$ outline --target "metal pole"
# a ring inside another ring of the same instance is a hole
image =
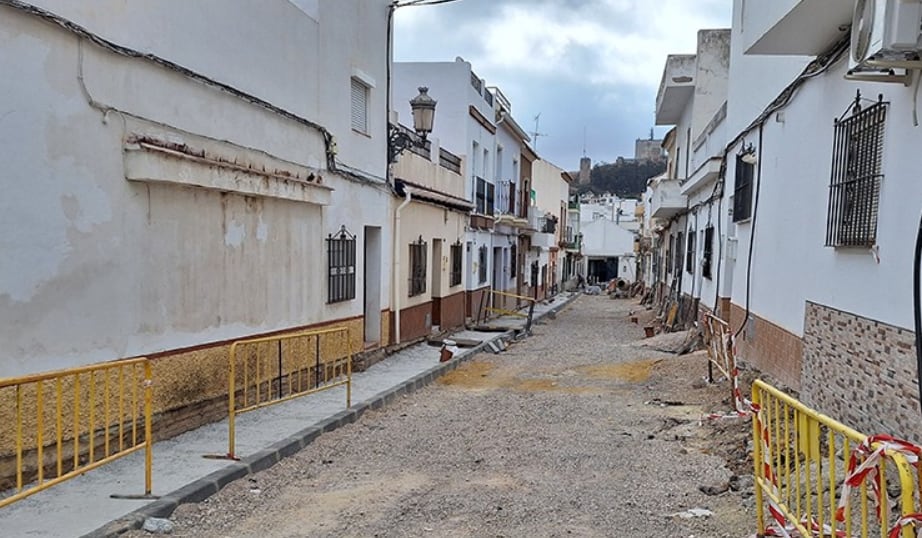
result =
[[[282,341],[280,338],[278,341],[278,382],[278,397],[280,400],[283,396],[282,391],[283,367],[283,360]]]
[[[150,361],[148,360],[144,362],[144,385],[145,389],[144,393],[145,433],[145,489],[144,496],[152,496],[152,447],[153,443],[152,434],[152,369]]]
[[[315,355],[316,359],[315,364],[315,388],[319,387],[320,383],[320,344],[319,346],[320,334],[315,335]]]

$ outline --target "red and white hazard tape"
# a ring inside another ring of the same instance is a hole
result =
[[[918,513],[907,515],[899,519],[889,533],[889,538],[899,538],[901,532],[903,528],[911,525],[916,526],[922,523],[922,514]]]
[[[726,369],[730,374],[729,379],[731,383],[734,403],[734,411],[730,413],[713,413],[705,415],[701,420],[718,420],[725,419],[746,418],[752,416],[754,412],[753,405],[750,400],[743,396],[739,386],[739,370],[734,359],[736,352],[736,347],[731,333],[722,336],[723,343],[727,359],[725,362]]]
[[[922,452],[922,448],[910,442],[887,435],[880,434],[868,437],[853,450],[848,463],[847,474],[843,484],[836,513],[836,521],[844,521],[852,490],[860,486],[866,480],[870,482],[870,492],[875,505],[877,515],[882,524],[887,523],[882,520],[882,477],[880,471],[881,460],[888,457],[888,453],[901,453],[911,465],[918,466]],[[901,529],[910,524],[915,524],[916,518],[912,515],[903,517],[891,531],[889,536],[898,536]],[[863,456],[863,460],[859,465],[858,460]]]
[[[771,485],[770,495],[768,499],[768,506],[770,514],[775,521],[776,525],[767,527],[765,533],[769,536],[780,536],[786,538],[791,538],[790,531],[794,529],[789,526],[787,520],[779,506],[772,499],[779,496],[778,480],[773,471],[769,451],[770,433],[769,428],[764,419],[761,405],[750,403],[750,408],[754,414],[757,429],[759,433],[763,476]],[[755,487],[762,487],[759,483]]]

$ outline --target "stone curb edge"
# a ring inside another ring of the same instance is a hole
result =
[[[81,538],[113,538],[132,530],[140,529],[147,517],[168,518],[180,504],[200,502],[215,494],[233,481],[269,468],[283,459],[295,454],[311,443],[323,433],[329,432],[356,421],[369,409],[379,409],[391,403],[399,396],[411,393],[421,389],[486,349],[489,343],[501,339],[510,339],[515,331],[510,330],[497,335],[472,348],[466,349],[453,360],[439,364],[397,385],[379,393],[368,400],[359,403],[239,461],[211,473],[85,535]],[[577,292],[562,303],[535,317],[534,321],[539,321],[550,314],[554,315],[581,296]]]

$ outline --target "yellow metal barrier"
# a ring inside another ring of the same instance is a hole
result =
[[[532,326],[534,311],[537,300],[533,298],[500,291],[491,288],[488,293],[481,294],[481,304],[477,314],[477,321],[478,325],[483,319],[484,315],[489,312],[516,317],[525,318],[525,331],[529,334]],[[527,313],[523,313],[517,310],[511,310],[489,305],[498,303],[496,297],[507,297],[516,299],[517,302],[524,301],[528,306]],[[484,301],[486,301],[486,306],[483,305]]]
[[[719,370],[722,375],[729,380],[734,374],[736,370],[735,359],[733,352],[730,327],[725,321],[711,314],[705,314],[703,321],[703,329],[704,340],[708,353],[710,363]]]
[[[499,297],[507,297],[526,302],[532,311],[536,300],[533,298],[490,289],[490,302],[495,304],[497,295]],[[488,311],[516,317],[526,318],[530,315],[521,312],[507,309],[489,306],[485,307]]]
[[[865,482],[851,493],[849,501],[837,517],[842,487],[853,451],[867,436],[807,407],[797,400],[758,379],[752,387],[752,404],[756,412],[753,422],[756,508],[758,536],[766,536],[770,525],[784,526],[802,536],[859,537],[880,536],[885,538],[900,518],[915,513],[916,471],[902,454],[887,452],[888,458],[880,459],[879,470],[882,499],[879,516],[873,493]],[[899,509],[892,509],[888,497],[888,481],[899,488]],[[915,538],[914,530],[907,526],[891,536]],[[766,521],[766,503],[771,521]],[[864,457],[859,455],[857,462],[861,463]]]
[[[143,495],[112,495],[118,498],[151,498],[152,470],[152,439],[151,430],[152,398],[152,370],[148,358],[138,358],[0,380],[0,450],[9,460],[16,459],[13,468],[5,464],[4,469],[15,470],[15,483],[12,494],[0,500],[0,507],[8,505],[139,450],[145,450],[145,490]]]
[[[238,459],[235,453],[236,416],[242,413],[345,385],[346,389],[346,408],[351,407],[352,371],[352,347],[350,328],[342,327],[277,336],[240,340],[231,345],[229,353],[228,389],[229,413],[229,434],[228,453],[223,456],[207,456],[234,459]]]

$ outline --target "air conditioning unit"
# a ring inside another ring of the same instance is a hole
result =
[[[857,72],[893,68],[917,68],[922,67],[920,55],[922,48],[922,0],[856,0],[852,28],[849,72]]]

